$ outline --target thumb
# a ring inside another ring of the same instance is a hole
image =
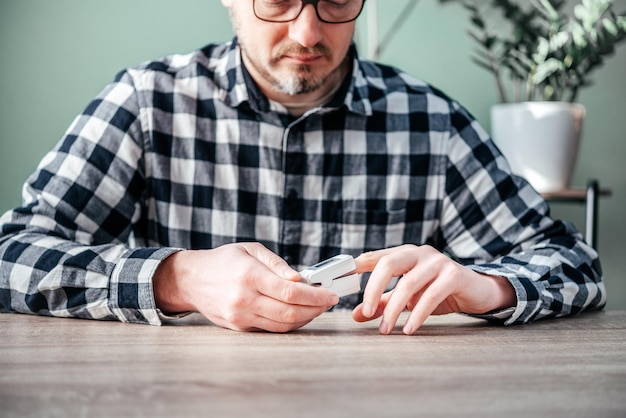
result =
[[[248,247],[249,254],[270,269],[275,274],[287,280],[298,282],[300,279],[300,273],[290,267],[286,261],[279,256],[262,245],[255,246]]]

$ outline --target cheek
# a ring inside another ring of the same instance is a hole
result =
[[[354,31],[338,31],[335,33],[329,34],[326,39],[328,39],[327,45],[330,47],[333,52],[333,56],[335,60],[339,60],[341,61],[348,51],[353,39],[353,35]]]
[[[275,51],[280,44],[283,38],[269,31],[261,31],[249,32],[250,31],[244,32],[239,35],[239,42],[246,48],[248,55],[266,61],[271,58],[273,51]]]
[[[330,45],[332,52],[332,59],[334,66],[340,65],[344,60],[349,50],[350,42],[346,44],[342,44]]]

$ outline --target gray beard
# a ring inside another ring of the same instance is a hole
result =
[[[265,77],[278,92],[292,96],[294,96],[311,93],[319,89],[323,83],[322,79],[307,76],[309,69],[305,66],[300,68],[301,73],[289,75],[283,78],[278,78],[274,77],[270,74],[265,74]]]
[[[292,96],[302,95],[314,92],[322,87],[327,78],[331,77],[341,72],[346,64],[348,57],[345,57],[344,61],[326,77],[314,77],[311,73],[311,68],[307,65],[302,65],[298,67],[297,72],[284,76],[276,77],[271,71],[256,65],[253,60],[249,59],[248,61],[250,65],[254,66],[258,74],[272,86],[276,92]],[[320,52],[325,56],[331,55],[326,48],[322,46],[318,46],[313,48],[316,52]],[[239,43],[243,53],[246,53],[245,45]],[[273,59],[278,60],[278,58]]]

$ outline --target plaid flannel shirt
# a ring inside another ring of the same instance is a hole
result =
[[[510,174],[508,165],[486,133],[465,109],[436,89],[393,68],[358,59],[353,47],[353,71],[329,103],[296,118],[261,94],[242,65],[237,40],[211,45],[190,54],[171,56],[125,70],[92,101],[25,184],[23,206],[8,212],[0,219],[0,311],[161,324],[161,317],[154,301],[151,279],[161,260],[179,249],[211,248],[239,241],[259,241],[298,269],[339,253],[353,254],[408,243],[432,245],[477,272],[507,277],[517,292],[517,306],[504,314],[484,315],[510,324],[600,308],[606,303],[598,257],[569,223],[550,219],[546,203],[525,181]],[[343,306],[357,304],[359,295],[342,299]]]

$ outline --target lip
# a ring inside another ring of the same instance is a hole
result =
[[[320,60],[323,57],[320,55],[285,55],[284,58],[299,64],[310,64]]]

